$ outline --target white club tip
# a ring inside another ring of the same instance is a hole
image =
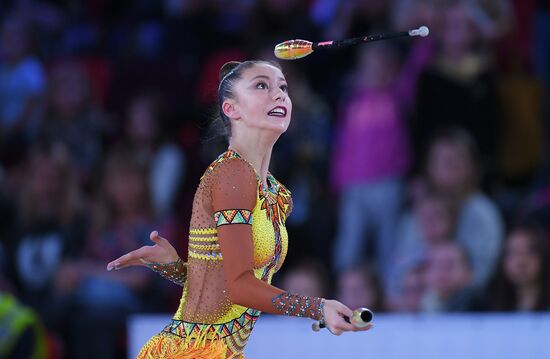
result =
[[[409,31],[409,36],[416,36],[425,37],[429,35],[429,28],[425,26],[421,26],[420,28],[412,30]]]

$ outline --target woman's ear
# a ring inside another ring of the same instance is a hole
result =
[[[231,99],[227,99],[223,102],[222,107],[223,113],[230,119],[235,120],[240,118],[240,115],[236,105],[235,101]]]

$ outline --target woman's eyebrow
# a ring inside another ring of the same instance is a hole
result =
[[[262,78],[269,80],[270,79],[269,76],[263,75],[258,75],[256,76],[249,81],[254,81],[255,79]],[[277,80],[284,82],[286,82],[286,79],[283,77],[278,77]]]

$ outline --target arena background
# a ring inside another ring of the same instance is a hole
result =
[[[308,320],[265,315],[259,320],[246,351],[249,358],[293,357],[476,358],[549,357],[550,307],[550,161],[550,3],[546,0],[108,0],[3,0],[0,9],[0,358],[132,358],[147,337],[160,330],[179,304],[181,288],[142,268],[107,273],[105,264],[124,253],[149,243],[148,233],[155,228],[174,245],[185,259],[192,197],[204,168],[228,146],[215,119],[219,67],[228,60],[273,59],[273,48],[279,42],[294,38],[318,41],[405,30],[427,25],[431,32],[429,38],[401,39],[312,54],[304,59],[280,63],[287,78],[294,107],[292,125],[274,148],[271,172],[293,192],[294,210],[287,223],[290,239],[289,255],[274,284],[293,292],[339,299],[350,307],[369,306],[375,313],[375,327],[371,332],[333,337],[327,332],[313,333]]]

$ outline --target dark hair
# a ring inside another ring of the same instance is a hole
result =
[[[539,258],[541,266],[538,280],[539,290],[534,310],[537,311],[545,311],[549,309],[550,305],[550,249],[542,231],[538,226],[527,223],[519,225],[510,231],[506,243],[509,241],[511,234],[520,232],[525,234],[529,237],[532,250]],[[504,270],[504,261],[506,254],[506,249],[504,249],[501,254],[498,264],[497,272],[489,285],[487,294],[490,309],[500,311],[513,311],[518,310],[517,305],[518,296],[516,288],[513,284],[507,277]]]
[[[218,101],[218,117],[213,121],[217,122],[221,121],[223,129],[223,135],[228,139],[231,135],[231,128],[230,119],[225,114],[222,107],[224,100],[229,98],[230,99],[234,98],[234,84],[242,77],[242,73],[247,69],[255,65],[261,64],[265,64],[273,66],[279,69],[281,69],[280,65],[275,62],[264,60],[249,60],[243,62],[231,61],[224,64],[221,68],[219,74]]]

